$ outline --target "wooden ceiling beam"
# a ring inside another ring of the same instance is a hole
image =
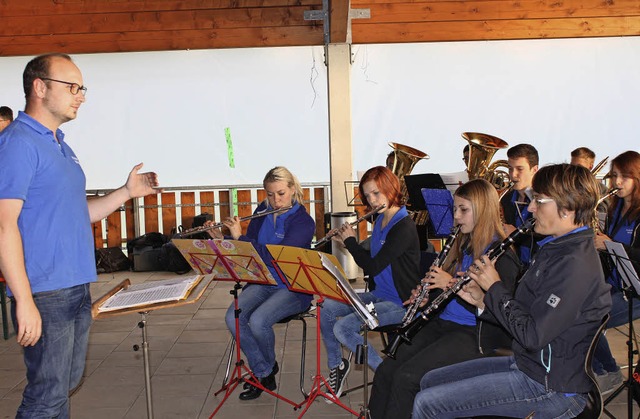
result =
[[[249,28],[198,30],[159,31],[66,35],[0,36],[0,56],[11,56],[34,55],[54,51],[58,51],[71,54],[82,53],[129,52],[146,51],[257,47],[323,45],[322,27],[299,26],[286,28]]]
[[[562,2],[533,0],[520,0],[516,2],[498,0],[476,0],[460,2],[452,1],[427,1],[408,3],[393,3],[387,0],[384,4],[367,4],[361,5],[371,9],[371,18],[353,21],[353,25],[368,24],[413,22],[428,22],[498,20],[564,18],[581,17],[607,17],[631,15],[640,15],[640,0],[620,0],[608,2],[600,2],[581,0],[563,0]],[[352,8],[359,7],[354,0]]]
[[[350,0],[331,0],[330,3],[329,22],[330,30],[330,43],[350,43]]]
[[[373,25],[354,25],[353,32],[353,42],[358,44],[379,43],[389,43],[392,38],[399,42],[432,42],[455,41],[491,40],[570,38],[623,36],[640,36],[640,16],[623,17],[546,19],[483,21],[470,22],[466,21],[444,22],[406,23],[392,23]]]

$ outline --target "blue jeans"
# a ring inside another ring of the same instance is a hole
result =
[[[89,284],[82,284],[74,287],[37,293],[33,297],[42,319],[42,336],[35,346],[24,347],[24,361],[26,366],[27,384],[24,390],[22,402],[15,418],[48,418],[69,419],[69,393],[80,383],[85,365],[90,325],[92,320],[91,313],[91,300]],[[12,298],[12,316],[14,325],[17,331],[16,310],[16,303]]]
[[[414,400],[413,418],[436,418],[440,419],[464,417],[487,416],[525,417],[535,410],[535,416],[542,418],[569,418],[577,416],[586,407],[586,396],[581,394],[571,395],[545,390],[545,386],[531,379],[517,368],[513,356],[481,358],[437,369],[427,373],[421,380],[421,390]]]
[[[613,372],[619,370],[616,361],[611,352],[606,336],[602,336],[599,340],[596,348],[594,354],[592,365],[594,372],[600,375],[606,372]],[[629,308],[628,303],[624,298],[623,294],[618,288],[612,288],[611,292],[612,304],[610,313],[611,317],[607,324],[607,328],[617,327],[628,323]],[[640,318],[640,299],[632,298],[633,320]]]
[[[321,309],[321,331],[327,354],[329,369],[337,368],[342,361],[341,344],[345,346],[355,354],[357,345],[363,344],[364,340],[360,333],[363,322],[350,305],[326,298]],[[404,308],[394,303],[380,299],[371,292],[357,294],[366,305],[373,301],[380,327],[381,326],[400,323],[405,312]],[[383,360],[371,345],[368,346],[368,364],[374,371]]]
[[[267,285],[252,284],[245,287],[239,295],[238,300],[239,308],[240,346],[246,357],[252,371],[257,378],[264,378],[270,374],[275,364],[275,336],[273,330],[273,325],[282,319],[306,310],[309,306],[293,292],[285,288],[279,288]],[[236,327],[233,303],[226,312],[225,320],[228,328],[235,337]]]

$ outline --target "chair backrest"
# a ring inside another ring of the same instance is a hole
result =
[[[602,395],[595,379],[595,374],[592,367],[593,356],[599,340],[603,334],[610,316],[608,313],[603,318],[599,327],[590,344],[585,361],[584,368],[587,375],[591,380],[593,388],[588,394],[587,404],[584,410],[576,417],[582,419],[597,419],[603,414],[603,408]]]

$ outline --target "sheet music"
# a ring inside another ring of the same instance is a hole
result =
[[[194,275],[196,276],[183,277],[137,284],[121,290],[108,299],[98,308],[98,312],[105,312],[163,302],[174,301],[178,301],[187,298],[190,292],[200,281],[204,277],[201,275]]]
[[[342,274],[338,268],[323,254],[319,252],[322,263],[325,269],[333,275],[336,279],[340,288],[350,301],[355,311],[364,323],[366,323],[369,329],[374,329],[379,326],[379,323],[376,316],[370,312],[368,308],[349,284],[347,279]]]
[[[632,286],[636,293],[640,296],[640,281],[636,272],[622,244],[618,242],[610,241],[605,241],[604,243],[616,268],[625,286],[628,287]]]
[[[470,179],[466,170],[465,171],[442,174],[441,172],[440,176],[445,184],[446,188],[453,194],[457,189],[461,185],[467,182]]]

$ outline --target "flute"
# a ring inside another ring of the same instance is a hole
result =
[[[383,204],[374,208],[369,212],[365,214],[361,217],[354,221],[349,224],[352,227],[386,207],[387,205]],[[324,237],[315,243],[314,248],[317,248],[325,244],[338,234],[337,228],[333,233],[328,234]]]
[[[407,325],[396,330],[398,337],[381,352],[394,359],[399,346],[403,342],[410,344],[413,338],[424,326],[430,319],[433,314],[439,309],[441,305],[452,297],[466,285],[471,280],[468,271],[453,285],[441,293],[432,303]],[[524,234],[530,231],[535,223],[535,219],[529,219],[500,243],[488,251],[486,255],[492,262],[496,260],[514,243],[517,236]]]
[[[224,223],[222,222],[221,222],[207,226],[201,226],[192,228],[176,234],[175,238],[182,238],[186,237],[203,232],[223,227]],[[253,214],[253,215],[240,218],[240,222],[246,221],[268,215],[275,214],[287,211],[293,207],[291,205],[289,206],[280,208],[261,212]]]

